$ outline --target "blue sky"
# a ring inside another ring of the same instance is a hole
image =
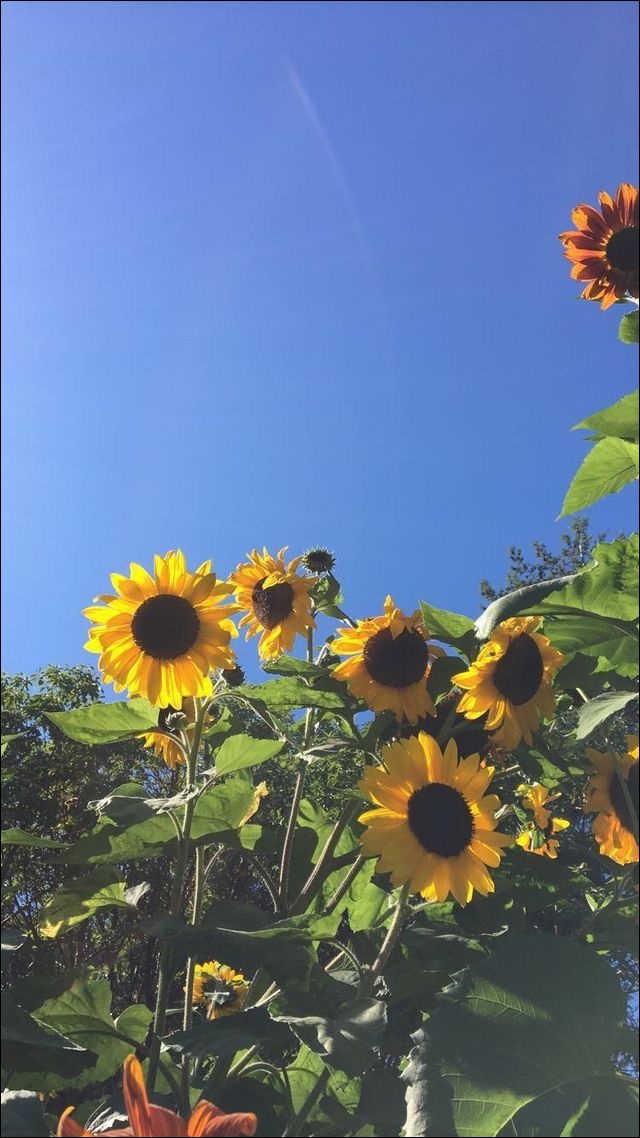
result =
[[[193,565],[209,555],[224,575],[255,545],[333,548],[352,615],[375,615],[388,591],[406,608],[420,600],[475,615],[479,578],[503,579],[508,545],[558,541],[563,526],[553,521],[585,447],[569,427],[634,387],[638,354],[615,339],[618,314],[579,302],[557,239],[574,204],[637,177],[637,8],[635,3],[351,3],[27,2],[3,3],[3,665],[11,671],[85,660],[82,607],[133,559],[149,565],[154,552],[181,545]],[[594,528],[615,533],[633,527],[637,491],[631,488],[591,511]]]

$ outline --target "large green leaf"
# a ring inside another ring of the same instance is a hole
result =
[[[230,960],[247,975],[263,966],[272,978],[282,984],[292,982],[305,983],[315,958],[312,947],[315,942],[335,936],[340,917],[337,913],[328,918],[321,918],[305,915],[276,921],[253,905],[233,902],[216,902],[205,913],[200,924],[188,927],[180,918],[153,918],[146,926],[152,934],[166,940],[179,954],[207,959],[210,955],[212,943],[216,945],[216,953],[221,959]]]
[[[231,1056],[241,1049],[250,1047],[279,1033],[278,1027],[271,1018],[266,1008],[250,1008],[245,1012],[200,1023],[186,1031],[180,1031],[166,1037],[165,1042],[168,1047],[175,1047],[184,1052],[197,1058],[208,1056]]]
[[[149,805],[149,799],[131,796],[124,812],[119,803],[116,812],[118,817],[141,817],[141,821],[122,827],[105,814],[92,831],[73,845],[64,856],[64,861],[71,864],[115,863],[169,855],[177,848],[176,830],[170,817],[165,813],[156,813]],[[239,828],[259,804],[259,796],[250,779],[244,775],[237,775],[209,788],[199,798],[195,808],[191,831],[193,843],[204,845]],[[177,807],[174,812],[180,822],[184,807]],[[108,809],[115,808],[112,802]]]
[[[541,613],[560,614],[570,611],[585,612],[625,622],[637,620],[639,613],[638,584],[638,568],[639,548],[638,533],[608,543],[598,543],[592,552],[593,565],[580,572],[570,584],[534,608]]]
[[[300,992],[290,992],[286,999],[281,999],[271,1006],[271,1014],[278,1022],[287,1023],[304,1045],[321,1056],[327,1063],[344,1071],[351,1076],[359,1074],[373,1065],[375,1058],[373,1050],[379,1043],[387,1022],[385,1002],[374,998],[362,997],[352,1001],[339,1009],[332,1016],[320,1014],[316,994]]]
[[[638,477],[639,459],[638,442],[612,437],[606,437],[598,440],[587,454],[572,481],[564,501],[559,518],[565,517],[589,506],[606,496],[617,492]]]
[[[69,737],[82,743],[101,744],[119,741],[157,728],[158,720],[158,709],[153,707],[146,699],[136,698],[131,700],[109,703],[96,703],[69,711],[47,713],[48,718]]]
[[[590,700],[580,708],[576,733],[577,740],[587,738],[595,729],[619,711],[625,708],[629,703],[638,699],[638,691],[614,691],[603,693]]]
[[[54,896],[41,911],[39,922],[41,934],[46,937],[52,938],[73,928],[102,909],[115,907],[126,908],[135,908],[141,897],[149,888],[147,883],[129,888],[119,872],[113,867],[107,865],[96,868],[91,874],[67,882]]]
[[[637,440],[639,435],[639,394],[637,390],[622,398],[605,410],[590,416],[572,429],[589,429],[595,432],[600,436],[611,436],[633,440]]]
[[[349,696],[346,686],[327,678],[323,680],[326,688],[312,687],[303,680],[294,676],[288,676],[277,680],[269,681],[260,685],[246,684],[234,690],[238,694],[252,701],[258,701],[275,711],[303,707],[340,711],[351,710],[356,702]]]
[[[17,828],[13,828],[2,831],[1,836],[1,842],[2,846],[25,846],[33,848],[61,850],[69,848],[69,844],[51,839],[30,834]]]
[[[430,637],[460,649],[468,655],[469,646],[473,644],[474,628],[473,621],[466,616],[438,608],[423,601],[420,605],[424,621]]]
[[[19,1085],[28,1089],[47,1091],[67,1086],[82,1087],[106,1080],[119,1071],[127,1055],[145,1039],[151,1019],[151,1012],[142,1005],[126,1009],[115,1023],[110,1012],[111,990],[106,980],[95,980],[77,984],[57,998],[46,1001],[37,1011],[39,1019],[77,1044],[88,1049],[98,1057],[96,1064],[76,1076],[63,1079],[52,1073],[44,1073],[37,1077],[20,1075]]]
[[[623,1048],[626,999],[608,962],[575,941],[537,933],[532,936],[510,936],[488,957],[460,976],[459,982],[445,992],[442,1005],[418,1034],[405,1077],[408,1086],[406,1135],[455,1135],[466,1138],[512,1134],[558,1135],[586,1100],[593,1115],[604,1100],[612,1111],[606,1132],[626,1138],[638,1130],[630,1130],[625,1095],[627,1083],[616,1071],[610,1058]],[[599,1134],[603,1131],[590,1129],[567,1133]]]
[[[569,658],[575,653],[597,658],[596,672],[617,672],[620,676],[633,677],[638,676],[638,634],[637,625],[631,622],[613,621],[593,614],[569,613],[545,617],[545,632],[555,646]]]
[[[252,738],[244,733],[225,739],[215,756],[215,763],[217,774],[221,776],[246,768],[254,767],[274,757],[282,751],[284,743],[278,740],[268,740]]]
[[[67,1085],[66,1080],[74,1080],[91,1067],[96,1059],[95,1053],[50,1027],[27,1012],[13,1001],[12,997],[5,993],[2,1000],[2,1034],[3,1066],[9,1067],[7,1059],[10,1053],[10,1070],[14,1073],[11,1082],[11,1089],[44,1089],[45,1078],[51,1078],[58,1086]]]
[[[2,1093],[1,1100],[2,1119],[1,1130],[3,1138],[47,1138],[49,1131],[44,1119],[42,1104],[40,1098],[35,1092],[25,1091],[7,1091]]]
[[[9,743],[23,736],[25,732],[17,732],[19,733],[5,734],[0,737],[0,757],[4,756]]]

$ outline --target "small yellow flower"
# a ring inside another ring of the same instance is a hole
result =
[[[215,960],[211,960],[202,964],[197,964],[194,971],[193,1004],[208,1002],[207,1017],[211,1020],[235,1014],[242,1011],[250,986],[243,975]]]
[[[639,859],[639,850],[634,830],[637,832],[638,817],[639,759],[639,736],[627,735],[627,751],[624,756],[587,749],[586,753],[596,771],[588,781],[585,792],[584,811],[597,813],[591,831],[599,845],[600,852],[621,865],[636,863]],[[636,813],[633,819],[624,791],[620,782],[620,776],[625,782]]]

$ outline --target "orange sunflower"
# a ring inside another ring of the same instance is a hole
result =
[[[637,839],[639,779],[639,736],[627,735],[627,752],[624,756],[587,749],[587,755],[595,769],[586,787],[584,811],[597,813],[591,831],[599,846],[600,853],[607,856],[620,865],[634,864],[639,861],[639,849]],[[635,813],[633,817],[621,780],[625,782]]]
[[[621,183],[613,199],[604,190],[599,193],[600,212],[592,206],[580,204],[572,212],[572,219],[577,229],[561,233],[560,239],[565,247],[565,255],[573,264],[571,277],[586,283],[581,298],[600,301],[603,311],[628,294],[637,299],[639,295],[639,242],[638,189],[629,183]]]

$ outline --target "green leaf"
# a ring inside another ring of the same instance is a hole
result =
[[[305,659],[282,655],[277,660],[264,662],[261,666],[266,673],[284,676],[297,676],[312,681],[326,678],[328,673],[327,669]]]
[[[320,579],[310,594],[315,608],[319,612],[337,619],[345,619],[345,615],[339,606],[344,599],[342,594],[340,584],[330,571]]]
[[[142,891],[139,885],[130,890],[118,871],[110,866],[100,866],[90,874],[67,882],[41,911],[39,922],[41,934],[46,937],[53,938],[65,932],[91,917],[99,910],[115,907],[134,908],[140,898],[150,887],[145,882]]]
[[[612,436],[637,441],[639,432],[639,394],[637,390],[622,398],[610,407],[589,417],[578,424],[573,429],[589,429],[596,432],[600,436]]]
[[[631,679],[638,675],[638,628],[633,622],[617,622],[591,614],[568,614],[564,615],[545,617],[545,632],[555,647],[559,649],[568,657],[579,652],[584,656],[597,658],[596,673],[614,671]]]
[[[588,507],[604,497],[617,492],[638,477],[639,453],[638,443],[614,437],[606,437],[597,441],[587,454],[572,481],[564,501],[559,518],[564,517]]]
[[[31,972],[14,984],[11,991],[14,999],[21,1007],[30,1012],[40,1007],[46,1000],[57,998],[67,991],[77,982],[85,982],[91,977],[91,970],[86,966],[82,966],[57,973],[44,975]]]
[[[236,694],[243,696],[250,701],[259,701],[271,709],[278,711],[286,709],[302,707],[341,711],[349,710],[355,706],[355,702],[349,695],[345,685],[326,679],[327,690],[309,686],[304,680],[295,677],[285,677],[279,680],[269,681],[261,685],[245,684],[235,690]]]
[[[473,640],[474,627],[473,621],[463,615],[436,608],[423,601],[420,605],[424,621],[430,637],[458,648],[466,654],[469,645]]]
[[[64,850],[69,848],[69,844],[31,834],[16,828],[13,828],[2,831],[1,836],[1,842],[2,846],[25,846],[34,848]]]
[[[604,542],[597,544],[592,552],[593,565],[581,571],[570,584],[534,608],[539,613],[561,614],[573,610],[597,615],[627,622],[637,620],[639,614],[638,579],[639,539],[636,533],[609,543]]]
[[[17,733],[1,735],[0,740],[0,757],[4,756],[9,743],[23,736],[26,732],[19,732]]]
[[[618,332],[619,338],[623,343],[630,344],[634,344],[639,342],[639,310],[637,309],[624,315],[620,323]]]
[[[461,975],[457,984],[445,991],[442,1005],[418,1034],[407,1072],[408,1134],[455,1134],[462,1138],[478,1138],[514,1133],[559,1134],[579,1104],[589,1097],[593,1105],[606,1101],[613,1110],[605,1132],[629,1137],[628,1110],[623,1104],[626,1084],[610,1060],[623,1046],[626,999],[608,962],[574,940],[537,933],[533,936],[510,936],[502,940],[495,952]]]
[[[613,692],[606,692],[590,700],[581,707],[578,716],[578,726],[576,732],[576,739],[585,739],[601,724],[625,707],[631,702],[638,699],[638,692],[625,691],[615,691]]]
[[[279,1022],[287,1023],[302,1042],[311,1050],[319,1054],[327,1063],[344,1071],[351,1076],[359,1074],[371,1067],[375,1059],[373,1048],[378,1045],[386,1024],[386,1009],[383,1001],[365,997],[354,1000],[330,1017],[318,1014],[316,997],[310,993],[289,992],[287,999],[281,999],[271,1006],[271,1014]]]
[[[129,701],[91,704],[71,711],[47,713],[47,717],[69,737],[79,742],[93,744],[101,744],[119,741],[158,728],[158,709],[153,707],[146,699],[136,698]]]
[[[565,587],[575,580],[578,574],[570,574],[522,587],[498,598],[490,604],[475,622],[476,637],[480,640],[484,640],[488,638],[495,627],[503,621],[528,609],[534,608],[554,592]]]
[[[2,1033],[3,1055],[11,1051],[11,1069],[14,1073],[11,1080],[11,1089],[25,1089],[40,1090],[48,1077],[60,1086],[67,1085],[64,1080],[72,1080],[81,1076],[96,1060],[96,1055],[48,1026],[17,1005],[9,995],[5,993],[2,1000]]]
[[[466,670],[467,666],[466,662],[457,656],[447,655],[435,658],[429,672],[427,687],[430,695],[434,701],[450,690],[452,677],[456,674]]]
[[[1,962],[2,970],[12,960],[14,952],[20,949],[28,940],[26,934],[3,926],[1,936]]]
[[[115,1023],[110,1013],[111,991],[106,980],[95,980],[77,984],[57,998],[46,1001],[38,1010],[38,1017],[45,1023],[63,1033],[71,1040],[95,1053],[98,1062],[73,1079],[62,1081],[56,1075],[44,1075],[39,1083],[33,1077],[28,1081],[21,1077],[21,1084],[29,1089],[52,1090],[65,1086],[83,1087],[95,1083],[103,1082],[120,1070],[127,1055],[131,1053],[134,1044],[143,1043],[152,1017],[150,1011],[142,1005],[127,1009]]]
[[[135,818],[137,809],[141,810],[143,820],[123,827],[107,816],[102,817],[95,828],[71,847],[62,860],[70,864],[95,864],[137,860],[148,857],[167,856],[177,847],[176,831],[171,819],[165,814],[149,813],[148,801],[142,798],[129,804],[130,815]],[[198,845],[205,845],[221,835],[238,829],[259,803],[258,794],[248,776],[238,775],[210,788],[199,797],[192,822],[191,839]],[[174,810],[179,821],[182,816],[182,807]]]
[[[41,1100],[36,1092],[20,1091],[4,1091],[1,1096],[2,1110],[2,1138],[46,1138],[49,1134],[49,1128],[45,1123]]]
[[[164,1042],[169,1047],[174,1047],[196,1058],[203,1058],[207,1056],[233,1056],[238,1050],[250,1047],[279,1033],[266,1008],[251,1008],[246,1011],[233,1015],[203,1022],[186,1031],[180,1031],[164,1038]]]
[[[243,733],[226,739],[222,744],[215,757],[216,772],[220,776],[234,772],[241,769],[253,767],[270,759],[282,751],[284,743],[278,740],[270,740],[256,739]]]

